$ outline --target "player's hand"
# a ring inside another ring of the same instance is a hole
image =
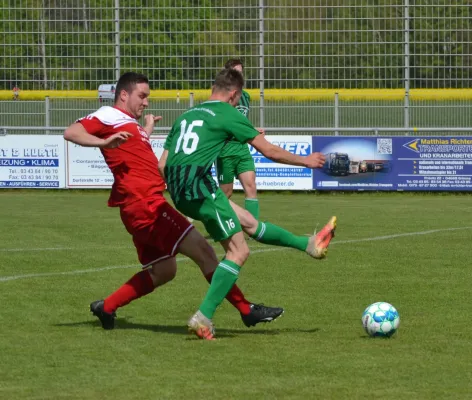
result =
[[[127,141],[128,139],[129,138],[133,136],[130,132],[121,131],[117,133],[112,135],[106,139],[104,141],[103,145],[99,147],[106,148],[116,148]]]
[[[265,130],[261,128],[257,128],[256,130],[260,133],[258,134],[265,135]]]
[[[305,157],[305,163],[306,167],[311,168],[322,168],[325,162],[325,158],[324,154],[317,152],[315,152]]]
[[[161,120],[162,120],[163,117],[161,116],[155,116],[152,114],[146,114],[144,118],[145,122],[145,126],[150,126],[154,127],[155,123],[156,123]]]

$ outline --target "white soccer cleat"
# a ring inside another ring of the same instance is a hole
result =
[[[203,315],[200,311],[197,311],[189,320],[187,325],[189,332],[193,332],[196,335],[201,339],[208,340],[214,340],[215,332],[214,326],[211,320]]]
[[[326,257],[328,249],[330,242],[334,237],[337,224],[337,219],[334,215],[323,228],[320,232],[310,237],[308,245],[306,251],[309,255],[316,259],[322,259]]]

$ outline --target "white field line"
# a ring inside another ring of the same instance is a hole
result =
[[[111,249],[113,248],[109,245],[105,246],[97,246],[75,247],[57,247],[35,248],[0,248],[0,252],[31,252],[52,251],[59,251],[78,250],[82,250],[105,249]],[[133,248],[133,246],[120,246],[120,248]]]
[[[0,276],[0,282],[31,278],[36,278],[56,276],[60,276],[77,275],[104,271],[108,270],[132,268],[137,268],[141,265],[124,265],[120,266],[109,266],[105,267],[61,272],[39,273],[35,273],[19,275],[5,276]],[[472,229],[472,226],[467,227],[462,227],[438,229],[405,233],[396,234],[366,238],[347,240],[333,241],[330,246],[342,244],[346,244],[364,242],[368,242],[393,239],[397,238],[413,236],[426,235],[437,233],[466,230]],[[262,248],[254,250],[251,250],[251,254],[263,253],[287,250],[285,247],[270,247],[268,248]],[[177,262],[182,262],[189,261],[189,258],[177,258]],[[222,257],[224,254],[218,254],[218,257]],[[59,248],[49,248],[55,250]],[[69,248],[73,250],[77,248]],[[60,248],[62,250],[66,248]]]

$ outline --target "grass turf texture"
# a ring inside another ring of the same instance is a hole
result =
[[[190,261],[180,261],[176,280],[119,310],[115,331],[104,331],[88,310],[89,302],[108,295],[138,270],[134,247],[120,221],[117,210],[106,208],[107,191],[0,191],[0,300],[0,399],[186,399],[190,398],[251,399],[363,398],[380,396],[400,399],[469,398],[472,388],[470,325],[470,248],[472,229],[445,231],[450,228],[472,227],[471,195],[390,194],[260,194],[261,217],[300,234],[307,234],[318,224],[319,229],[332,214],[339,217],[338,234],[326,260],[316,261],[297,251],[268,247],[249,240],[253,253],[244,268],[238,282],[250,300],[285,307],[285,315],[276,322],[247,329],[236,311],[227,302],[216,313],[217,342],[202,342],[187,334],[185,324],[204,296],[208,284]],[[364,333],[360,320],[364,308],[375,301],[389,301],[400,311],[400,329],[392,339],[371,339]],[[357,240],[432,230],[441,231],[365,241]],[[243,196],[235,195],[236,202],[242,204]],[[21,279],[6,279],[29,274]]]

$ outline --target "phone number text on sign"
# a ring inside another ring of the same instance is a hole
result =
[[[56,136],[16,135],[11,135],[0,138],[0,187],[21,188],[61,188],[65,187],[64,154],[64,143],[62,137]]]

